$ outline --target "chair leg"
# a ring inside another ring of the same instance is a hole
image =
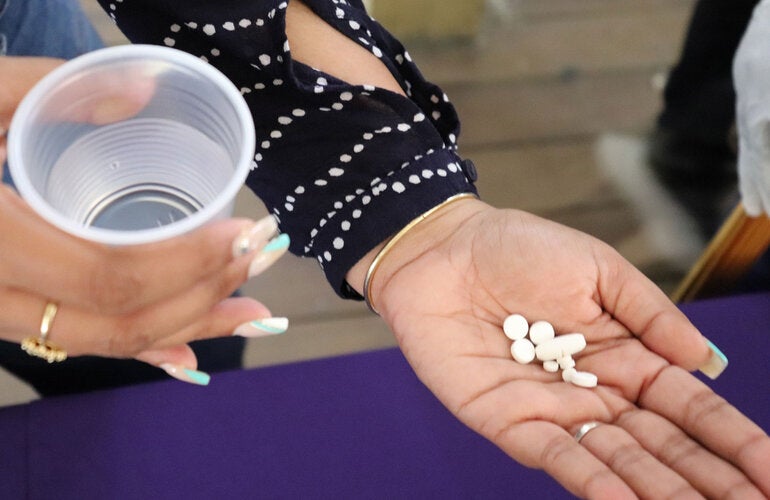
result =
[[[685,277],[671,296],[672,302],[685,302],[698,299],[728,294],[740,278],[744,276],[770,245],[770,219],[764,215],[754,218],[747,216],[740,202],[712,239],[698,260]]]

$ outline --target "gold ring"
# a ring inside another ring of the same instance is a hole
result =
[[[43,341],[45,341],[49,332],[54,319],[58,311],[58,305],[50,301],[46,306],[44,312],[41,322],[40,329],[40,336]]]
[[[579,443],[585,437],[587,433],[599,426],[602,422],[593,421],[582,424],[574,436],[575,440]]]
[[[21,348],[30,355],[44,359],[50,363],[64,361],[67,357],[66,351],[50,343],[47,338],[54,320],[58,311],[58,306],[55,302],[50,302],[46,305],[40,325],[40,334],[38,338],[30,337],[23,340],[21,344]]]

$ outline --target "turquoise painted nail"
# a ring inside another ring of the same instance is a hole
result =
[[[237,335],[245,337],[257,337],[284,333],[288,328],[289,320],[284,317],[273,317],[271,318],[266,318],[249,322],[239,326],[234,332],[234,335]]]
[[[201,371],[188,369],[184,369],[185,375],[194,383],[200,385],[209,385],[211,378],[209,374]]]
[[[270,252],[287,249],[290,244],[290,238],[287,233],[283,233],[278,236],[274,238],[263,248],[262,252]]]
[[[210,375],[204,372],[187,368],[177,365],[166,363],[159,366],[172,377],[185,382],[204,386],[208,385],[211,379]]]
[[[291,241],[287,234],[282,234],[271,240],[261,251],[259,251],[250,264],[248,272],[249,278],[256,276],[265,270],[283,255],[287,250]]]

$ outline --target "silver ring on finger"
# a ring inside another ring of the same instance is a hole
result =
[[[576,432],[574,436],[575,440],[579,443],[590,431],[601,425],[601,422],[595,421],[590,421],[581,425],[577,432]]]

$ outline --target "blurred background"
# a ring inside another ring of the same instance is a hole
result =
[[[475,162],[479,173],[478,187],[483,199],[492,205],[525,210],[594,235],[613,246],[668,293],[672,291],[699,252],[703,244],[683,230],[678,238],[661,237],[650,218],[640,216],[612,176],[623,175],[634,186],[640,186],[642,140],[652,127],[661,105],[661,92],[670,66],[677,60],[694,1],[684,0],[372,0],[367,3],[373,16],[401,38],[425,76],[442,87],[457,108],[462,121],[459,153]],[[268,271],[243,288],[244,293],[262,300],[276,315],[290,317],[290,330],[280,337],[250,340],[244,364],[250,367],[379,348],[395,344],[389,330],[360,303],[340,300],[330,289],[315,261],[287,255]],[[0,405],[23,402],[37,397],[29,388],[0,370]],[[127,43],[94,0],[81,1],[109,45]],[[267,212],[259,201],[247,190],[239,196],[236,214],[256,218]],[[641,196],[654,208],[661,208],[653,195]],[[663,217],[672,224],[671,211]]]

